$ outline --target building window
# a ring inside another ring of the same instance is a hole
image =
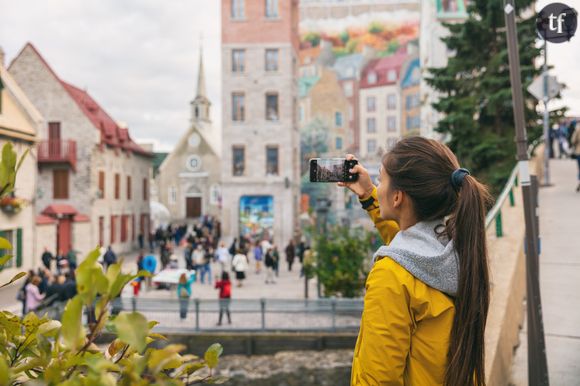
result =
[[[395,132],[397,131],[396,122],[396,117],[390,116],[388,117],[387,118],[387,131],[391,132]]]
[[[304,106],[299,106],[299,120],[300,122],[304,122],[305,118],[305,115]]]
[[[131,201],[132,195],[131,176],[127,176],[126,183],[127,181],[127,199]]]
[[[244,93],[234,92],[236,93],[232,93],[232,120],[235,121],[241,122],[245,120],[245,97]]]
[[[143,200],[148,200],[148,183],[147,178],[144,178],[142,183],[143,187]]]
[[[394,70],[389,70],[387,74],[387,81],[390,82],[395,82],[397,78],[396,71]]]
[[[279,50],[277,49],[266,49],[265,52],[265,69],[267,72],[271,72],[278,71],[278,58]]]
[[[343,145],[343,141],[341,137],[336,137],[335,144],[336,150],[341,150]]]
[[[128,215],[122,215],[121,218],[121,234],[120,241],[122,242],[126,242],[128,237]]]
[[[374,153],[376,150],[376,146],[377,144],[375,139],[370,139],[368,140],[367,141],[367,152],[370,153]]]
[[[232,52],[232,72],[237,73],[241,73],[245,71],[245,50],[243,49],[233,49]]]
[[[387,97],[387,109],[391,110],[395,110],[397,107],[396,99],[396,95],[394,94],[389,94]]]
[[[233,146],[233,159],[232,157],[233,165],[233,175],[236,176],[242,176],[244,175],[245,165],[245,151],[244,147],[240,146]]]
[[[98,192],[99,198],[105,198],[105,172],[103,171],[99,171],[98,178]]]
[[[169,195],[168,193],[169,198],[169,202],[171,205],[175,205],[177,202],[177,190],[174,186],[170,186],[172,187],[169,187]]]
[[[367,83],[372,84],[378,83],[377,82],[377,76],[376,72],[371,72],[367,74]]]
[[[267,18],[276,18],[279,16],[278,9],[278,0],[266,0],[265,4],[266,6],[265,13]]]
[[[245,17],[245,0],[231,0],[231,15],[232,19],[244,19]]]
[[[114,197],[115,199],[119,199],[120,197],[120,174],[116,173],[114,177],[115,178],[114,187],[115,193]]]
[[[69,175],[68,170],[53,170],[53,199],[69,199]]]
[[[376,122],[375,118],[367,118],[367,133],[376,133]]]
[[[367,104],[367,111],[370,112],[374,112],[376,109],[376,101],[375,97],[371,96],[370,96],[366,98]]]
[[[335,112],[335,126],[338,127],[342,127],[343,125],[343,114],[340,112]]]
[[[343,90],[346,97],[352,97],[353,95],[353,83],[349,81],[343,84]]]
[[[2,267],[2,269],[10,268],[14,267],[14,256],[17,256],[18,251],[17,250],[17,244],[15,238],[15,230],[0,230],[0,236],[10,242],[12,249],[0,249],[0,259],[6,255],[12,255],[13,257],[8,260]]]
[[[104,218],[105,217],[101,216],[99,218],[99,246],[104,246]]]
[[[110,244],[114,244],[116,241],[116,227],[117,217],[119,216],[113,215],[111,217],[111,224]]]
[[[276,121],[279,119],[278,112],[278,93],[267,93],[266,96],[266,120],[271,121]]]
[[[279,158],[278,156],[279,152],[277,146],[266,146],[266,175],[279,175]]]

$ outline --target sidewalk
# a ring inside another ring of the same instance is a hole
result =
[[[580,193],[574,192],[577,185],[577,168],[575,160],[552,160],[550,166],[552,187],[540,188],[539,205],[541,246],[540,267],[540,282],[549,376],[551,385],[578,385],[580,381]],[[528,385],[527,362],[527,331],[525,323],[520,335],[520,345],[515,354],[512,372],[512,385]]]

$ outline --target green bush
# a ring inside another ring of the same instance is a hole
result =
[[[325,296],[352,297],[361,297],[369,267],[370,256],[372,252],[371,234],[363,229],[353,229],[343,226],[336,226],[325,232],[319,232],[315,237],[315,246],[316,272],[323,286]]]
[[[31,312],[21,318],[7,311],[0,311],[0,385],[19,385],[23,384],[46,385],[147,385],[151,384],[172,385],[188,385],[198,383],[223,383],[226,379],[222,377],[213,377],[212,373],[222,352],[222,345],[216,344],[209,347],[203,358],[180,354],[186,346],[172,344],[160,349],[147,347],[152,341],[165,340],[163,336],[152,331],[157,322],[149,321],[139,312],[122,312],[114,317],[109,314],[109,305],[121,292],[125,285],[136,278],[149,275],[145,270],[135,274],[122,273],[120,264],[111,265],[105,273],[97,260],[100,252],[98,248],[89,254],[76,270],[78,294],[67,303],[60,322]],[[3,147],[0,169],[0,199],[13,191],[16,173],[24,155],[17,164],[16,155],[9,143]],[[95,345],[95,340],[105,329],[117,337],[104,349]],[[82,322],[83,308],[94,309],[96,321],[85,328]],[[0,249],[11,250],[12,246],[7,240],[0,238]],[[21,278],[26,273],[19,273],[1,288]],[[10,258],[10,254],[0,258],[0,269]]]

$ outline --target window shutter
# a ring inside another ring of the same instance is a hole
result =
[[[16,266],[21,268],[22,264],[22,228],[18,228],[17,231],[17,240],[16,245],[17,243],[16,250]]]

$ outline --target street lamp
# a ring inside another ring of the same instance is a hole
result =
[[[316,201],[316,212],[317,214],[316,219],[317,227],[317,231],[327,233],[327,220],[329,209],[332,203],[333,202],[325,197],[319,197]],[[317,292],[319,299],[321,296],[321,290],[320,277],[317,271]],[[319,267],[318,261],[316,266]]]

